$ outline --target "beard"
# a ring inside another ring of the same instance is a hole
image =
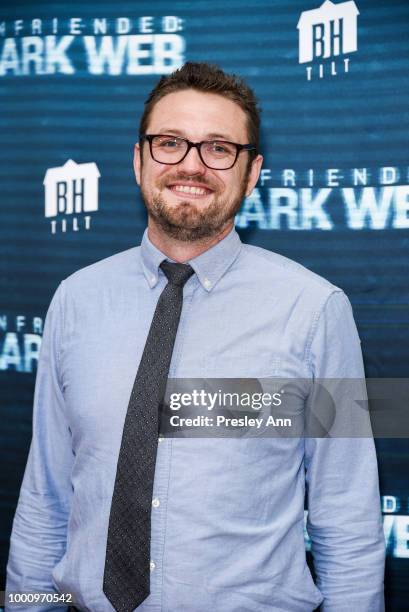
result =
[[[196,177],[179,174],[173,177],[167,177],[165,183],[160,186],[160,194],[151,196],[147,193],[142,182],[141,189],[141,194],[149,215],[162,230],[171,238],[184,242],[193,242],[215,236],[223,229],[227,222],[234,218],[236,214],[240,209],[246,190],[249,171],[246,171],[239,188],[238,194],[232,200],[219,198],[215,186]],[[193,200],[182,200],[177,204],[171,205],[167,204],[162,194],[166,188],[166,184],[177,182],[178,180],[186,182],[191,180],[198,184],[213,190],[213,196],[211,201],[204,209]]]

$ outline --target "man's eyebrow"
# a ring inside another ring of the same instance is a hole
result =
[[[207,139],[219,139],[228,141],[232,142],[236,142],[235,141],[231,136],[225,134],[217,133],[211,133],[207,135]]]
[[[187,139],[186,133],[178,129],[174,129],[169,127],[165,127],[160,129],[157,133],[160,134],[166,134],[179,136]],[[210,133],[202,140],[210,140],[215,139],[228,141],[235,142],[233,138],[227,134],[215,133]]]

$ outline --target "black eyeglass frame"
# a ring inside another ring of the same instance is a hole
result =
[[[167,134],[140,134],[139,141],[146,140],[149,144],[150,153],[153,160],[164,165],[176,165],[182,162],[186,157],[191,149],[192,148],[196,148],[198,152],[200,160],[207,168],[217,170],[230,170],[235,164],[241,151],[245,150],[248,151],[256,151],[256,147],[250,143],[246,144],[241,144],[219,139],[206,140],[198,142],[193,142],[185,138],[179,136]],[[214,143],[212,142],[224,143],[232,145],[236,147],[236,155],[232,164],[226,168],[215,168],[207,164],[204,160],[200,149],[203,144],[210,143]],[[181,159],[176,162],[165,162],[159,161],[154,157],[152,149],[152,140],[157,137],[166,137],[181,140],[187,143],[187,150]]]

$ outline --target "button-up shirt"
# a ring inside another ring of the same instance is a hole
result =
[[[315,438],[267,437],[260,439],[159,437],[151,514],[150,594],[137,612],[309,612],[321,604],[325,612],[379,612],[383,610],[383,569],[385,545],[381,521],[376,455],[372,438]],[[110,612],[114,609],[102,591],[108,524],[119,450],[128,401],[157,301],[167,281],[159,265],[167,257],[151,243],[146,229],[141,244],[74,273],[60,284],[48,309],[36,380],[32,441],[13,526],[7,574],[7,591],[71,592],[79,610]],[[183,306],[169,373],[172,378],[229,378],[246,377],[359,378],[364,376],[360,344],[350,304],[343,291],[289,259],[258,247],[243,244],[234,228],[219,243],[189,261],[195,272],[183,288]],[[316,572],[315,584],[306,563],[304,535],[304,498],[307,491],[308,528]],[[65,610],[67,606],[43,604],[26,610]]]

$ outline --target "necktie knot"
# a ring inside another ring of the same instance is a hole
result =
[[[170,283],[177,286],[183,287],[187,281],[194,273],[193,268],[188,264],[178,263],[174,263],[167,261],[163,261],[160,266],[167,278]]]

